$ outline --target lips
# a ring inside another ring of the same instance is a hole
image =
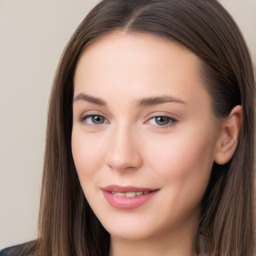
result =
[[[159,190],[160,189],[144,188],[141,187],[123,186],[122,186],[113,185],[102,188],[103,193],[105,198],[111,206],[115,208],[128,210],[130,209],[134,209],[140,206],[145,203],[155,195]]]
[[[117,196],[126,197],[132,197],[148,194],[150,193],[150,191],[136,192],[129,192],[125,193],[117,192],[112,191],[111,193],[117,195]]]

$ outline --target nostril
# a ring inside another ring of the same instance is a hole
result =
[[[135,170],[141,167],[142,163],[141,147],[139,145],[138,140],[138,136],[133,135],[133,131],[127,123],[123,123],[118,125],[115,130],[113,130],[112,136],[109,137],[108,151],[106,155],[106,163],[111,169],[120,171],[125,170]]]
[[[106,159],[106,163],[111,169],[120,171],[125,170],[135,170],[141,167],[142,163],[142,159],[139,153],[140,152],[132,151],[121,151],[115,152],[111,151],[113,152],[109,152]]]

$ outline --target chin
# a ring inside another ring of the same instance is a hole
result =
[[[100,216],[99,220],[107,231],[110,233],[111,237],[128,240],[145,240],[156,235],[160,233],[164,230],[165,225],[163,223],[155,221],[155,218],[150,218],[150,216],[144,217],[146,216],[140,214],[136,215],[135,213],[125,213],[120,215],[118,214],[114,214],[110,216]]]
[[[118,226],[120,227],[112,227],[106,230],[110,233],[111,237],[114,237],[123,240],[146,240],[153,236],[154,232],[151,230],[144,228],[140,226],[134,227],[123,227]]]

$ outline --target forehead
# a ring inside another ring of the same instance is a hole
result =
[[[84,65],[89,62],[90,65],[96,64],[100,67],[100,63],[115,61],[118,65],[123,64],[139,64],[143,62],[148,64],[145,66],[141,66],[141,68],[149,66],[157,61],[161,66],[165,65],[167,67],[172,68],[177,67],[185,61],[187,65],[192,65],[195,71],[201,64],[201,63],[198,57],[190,51],[181,45],[175,42],[162,37],[153,35],[153,34],[117,31],[105,35],[99,38],[85,49],[81,55],[78,64],[79,65],[82,61]]]
[[[79,59],[74,78],[75,94],[83,92],[100,97],[106,97],[110,91],[117,96],[132,94],[135,96],[142,95],[145,97],[151,97],[155,94],[170,94],[185,100],[189,96],[195,96],[198,92],[206,94],[206,90],[200,75],[200,67],[201,63],[198,57],[190,51],[174,42],[163,38],[148,34],[120,32],[115,32],[102,37],[89,46],[82,54]]]

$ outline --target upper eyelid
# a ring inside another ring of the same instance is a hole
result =
[[[164,117],[170,118],[174,120],[178,120],[179,119],[178,116],[173,113],[166,112],[162,112],[161,111],[157,112],[154,112],[150,113],[147,117],[148,120],[155,117],[161,117],[159,116]]]
[[[89,114],[82,114],[79,119],[82,120],[83,120],[90,117],[94,116],[98,116],[102,117],[106,120],[108,120],[104,115],[96,113],[91,113]]]
[[[156,124],[158,123],[154,124],[151,124],[150,122],[152,118],[160,117],[160,116],[159,114],[158,116],[154,116],[147,120],[149,121],[145,122],[150,124],[149,125],[155,129],[156,129],[160,130],[158,131],[166,129],[170,129],[174,127],[178,121],[177,119],[167,116],[163,116],[163,114],[161,117],[165,117],[170,119],[168,123],[169,124],[162,125]]]
[[[155,118],[160,117],[168,118],[172,123],[178,121],[177,119],[169,116],[163,115],[155,115],[157,116],[153,116],[147,120],[149,121]]]
[[[94,127],[98,127],[97,126],[101,127],[106,124],[110,124],[109,120],[105,117],[103,115],[95,114],[85,114],[81,116],[79,120],[80,120],[80,122],[85,124],[86,125]],[[175,125],[178,120],[169,116],[163,115],[154,115],[147,119],[147,121],[143,123],[145,124],[150,123],[150,122],[153,118],[162,117],[168,118],[168,124],[162,125],[155,124],[151,124],[151,126],[153,126],[156,128],[165,129],[170,128]],[[104,118],[104,122],[99,124],[94,123],[92,121],[93,120],[89,121],[86,122],[87,118],[93,117],[94,116],[100,116]],[[89,123],[91,122],[93,123]]]
[[[93,109],[91,110],[83,111],[82,114],[79,114],[80,118],[84,117],[85,116],[89,116],[98,115],[103,117],[107,119],[108,119],[108,115],[106,113],[102,113],[102,111],[94,110]]]
[[[149,119],[151,118],[158,117],[164,117],[172,119],[177,119],[177,118],[171,115],[165,114],[154,114],[150,116]]]
[[[154,118],[160,117],[167,118],[171,120],[178,120],[175,118],[170,116],[164,115],[156,115],[149,118],[149,120],[150,120]]]
[[[80,116],[79,120],[82,124],[87,126],[90,127],[100,127],[104,125],[109,123],[108,119],[102,115],[96,114],[87,114]],[[99,116],[104,118],[104,122],[103,123],[99,123],[99,124],[93,122],[92,119],[90,121],[87,119],[92,117],[94,116]]]
[[[152,112],[146,115],[143,119],[146,120],[143,122],[146,122],[155,117],[164,117],[169,118],[175,121],[178,121],[179,119],[179,117],[174,113],[167,112],[163,111],[152,111]],[[101,111],[93,109],[90,109],[92,110],[88,110],[81,113],[83,114],[79,114],[79,120],[85,119],[86,117],[91,116],[98,115],[103,117],[108,121],[110,121],[112,117],[111,116],[111,115],[104,113]]]

